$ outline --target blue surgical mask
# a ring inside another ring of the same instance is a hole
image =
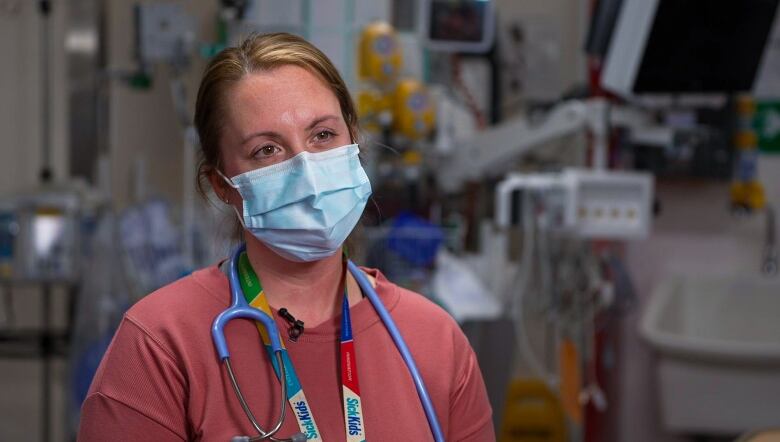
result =
[[[303,152],[288,160],[241,174],[229,179],[220,174],[232,187],[236,188],[243,199],[243,214],[236,212],[242,225],[277,254],[289,260],[303,262],[314,261],[333,255],[338,250],[357,223],[371,194],[371,185],[358,157],[359,151],[357,143],[317,153]]]

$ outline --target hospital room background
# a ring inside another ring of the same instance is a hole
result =
[[[209,58],[252,32],[290,32],[305,37],[329,55],[347,83],[360,115],[362,160],[375,190],[359,227],[353,259],[434,300],[456,318],[477,354],[491,404],[497,439],[505,442],[608,441],[650,442],[780,440],[780,282],[775,209],[780,203],[780,33],[777,0],[0,0],[0,441],[75,441],[80,406],[99,362],[125,309],[151,291],[228,256],[235,214],[197,194],[198,138],[192,122],[197,83]]]

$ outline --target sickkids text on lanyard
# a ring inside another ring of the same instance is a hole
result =
[[[346,272],[345,273],[344,296],[342,307],[342,319],[340,337],[341,374],[346,440],[350,442],[358,442],[365,441],[365,429],[359,387],[355,351],[352,333],[349,303],[347,295]],[[282,342],[281,360],[284,365],[287,390],[287,399],[294,412],[299,428],[309,441],[322,441],[321,434],[316,424],[312,410],[299,381],[288,353]],[[258,276],[252,268],[246,253],[240,255],[238,266],[240,281],[244,296],[248,304],[273,317],[272,313]],[[256,322],[262,341],[271,360],[276,376],[280,378],[280,368],[274,354],[268,333],[263,325]]]

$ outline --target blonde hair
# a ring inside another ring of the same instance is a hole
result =
[[[326,55],[303,38],[287,33],[274,33],[272,34],[253,34],[242,41],[238,46],[227,48],[210,61],[202,77],[197,96],[194,122],[200,139],[201,157],[198,169],[198,188],[204,196],[203,183],[219,166],[219,142],[227,111],[226,97],[231,87],[249,75],[287,65],[294,65],[303,68],[320,78],[334,93],[339,102],[343,118],[347,125],[352,142],[358,142],[358,119],[355,107],[346,85],[336,68]]]

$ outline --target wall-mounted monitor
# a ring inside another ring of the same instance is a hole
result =
[[[429,49],[448,52],[479,53],[487,52],[493,46],[495,31],[495,18],[493,1],[487,0],[422,0],[420,25],[423,40]]]

